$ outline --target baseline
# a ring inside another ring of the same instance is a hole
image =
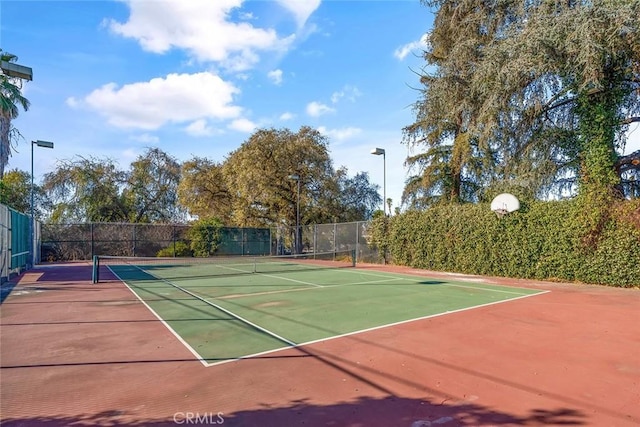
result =
[[[288,347],[283,347],[276,350],[292,347],[297,347],[298,344],[283,337],[249,320],[194,293],[166,279],[157,277],[141,268],[137,266],[133,266],[144,273],[149,275],[157,280],[164,282],[177,289],[237,319],[251,327],[272,337],[288,345]],[[173,335],[177,337],[180,342],[188,348],[205,367],[210,366],[217,363],[212,364],[208,362],[190,345],[152,308],[132,289],[130,285],[113,271],[108,267],[116,277],[123,282],[146,307],[168,328]],[[228,359],[235,360],[239,358]]]

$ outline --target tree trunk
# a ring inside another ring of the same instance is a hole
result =
[[[9,159],[11,147],[10,133],[11,129],[11,124],[10,119],[4,116],[0,116],[0,179],[4,178],[4,171]]]

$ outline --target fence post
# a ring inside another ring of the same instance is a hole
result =
[[[11,249],[10,222],[11,219],[8,206],[0,204],[0,278],[0,284],[9,279],[9,270],[11,263]]]
[[[132,250],[133,254],[132,254],[135,258],[136,254],[136,225],[134,224],[132,224],[132,241],[133,245]]]
[[[90,236],[91,242],[90,240],[91,248],[91,256],[92,258],[96,255],[95,252],[94,231],[94,224],[92,221],[90,224]]]
[[[99,282],[99,266],[98,257],[94,255],[92,258],[92,283],[95,284]]]
[[[357,261],[357,256],[359,253],[359,238],[360,222],[356,222],[355,230],[356,234],[355,239],[355,251],[354,262]]]

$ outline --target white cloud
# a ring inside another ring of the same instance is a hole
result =
[[[430,34],[426,32],[418,41],[414,41],[406,44],[398,48],[394,52],[394,56],[398,59],[402,61],[406,56],[415,51],[421,51],[428,50],[430,46],[430,40],[429,42]]]
[[[77,108],[80,106],[80,102],[74,97],[68,97],[65,102],[69,107],[73,108]]]
[[[239,15],[240,19],[251,21],[249,20],[254,20],[257,18],[250,12],[241,12]]]
[[[234,120],[229,124],[229,128],[237,131],[244,132],[248,133],[253,131],[257,126],[251,121],[245,118],[240,118],[235,120]]]
[[[144,143],[155,144],[159,142],[159,138],[156,136],[147,133],[143,133],[143,134],[131,136],[130,139],[136,141]]]
[[[320,133],[329,137],[337,142],[341,142],[359,134],[362,132],[362,129],[355,127],[348,127],[340,129],[328,129],[321,125],[318,129]]]
[[[233,95],[240,92],[235,86],[208,72],[193,74],[171,74],[164,78],[155,78],[147,82],[133,83],[119,87],[114,83],[107,84],[87,95],[84,99],[86,105],[106,117],[111,125],[122,128],[133,128],[154,130],[168,123],[183,123],[205,118],[214,119],[234,119],[239,117],[242,110],[239,106],[233,105]]]
[[[214,129],[210,127],[205,119],[199,119],[189,124],[185,129],[186,133],[192,136],[209,136],[214,133]]]
[[[356,98],[362,95],[358,88],[350,85],[345,85],[341,91],[334,92],[331,97],[331,101],[335,104],[339,102],[343,98],[355,103]]]
[[[336,110],[324,104],[314,101],[307,105],[306,109],[307,115],[314,117],[318,117],[324,114],[329,113],[335,112]]]
[[[287,121],[292,119],[296,116],[294,114],[289,112],[284,112],[286,113],[281,114],[279,118],[283,121]]]
[[[303,27],[309,17],[321,4],[321,0],[277,0],[279,4],[289,11],[295,16],[298,27]]]
[[[130,164],[136,160],[139,156],[142,153],[139,153],[136,149],[132,148],[128,148],[120,153],[119,159],[120,161],[120,165],[126,165]]]
[[[259,61],[258,51],[285,51],[295,39],[294,35],[283,38],[279,37],[274,29],[257,28],[247,22],[231,22],[229,13],[242,6],[243,0],[166,0],[160,1],[138,0],[123,0],[130,8],[130,16],[125,23],[109,20],[104,23],[113,33],[137,40],[144,50],[160,54],[165,53],[172,48],[183,49],[196,59],[203,62],[216,62],[225,68],[235,71],[248,70]]]
[[[282,83],[282,74],[283,74],[282,70],[278,69],[274,70],[267,73],[268,78],[276,85],[281,85]]]

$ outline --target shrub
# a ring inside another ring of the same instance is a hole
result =
[[[374,222],[372,229],[374,243],[389,250],[393,263],[419,268],[474,274],[548,280],[577,281],[626,287],[640,285],[640,201],[622,201],[610,208],[596,239],[589,239],[589,245],[585,244],[584,229],[577,214],[578,204],[573,201],[523,202],[520,210],[500,218],[490,211],[488,204],[475,204],[436,206],[424,211],[409,211],[395,216],[386,224]]]
[[[189,257],[194,256],[189,246],[186,242],[182,241],[176,241],[175,243],[168,247],[162,249],[157,252],[156,257]]]
[[[221,241],[221,229],[223,225],[218,219],[213,218],[209,218],[196,221],[191,228],[188,233],[191,243],[190,247],[193,253],[193,256],[200,257],[205,257],[214,255]]]

